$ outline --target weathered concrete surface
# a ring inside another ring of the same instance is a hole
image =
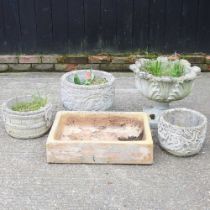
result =
[[[156,143],[155,148],[154,157],[155,163],[151,166],[107,165],[65,165],[47,164],[45,154],[45,146],[47,135],[41,138],[33,140],[17,140],[9,137],[6,133],[3,127],[2,120],[0,123],[0,209],[31,210],[31,209],[46,210],[50,209],[69,210],[85,209],[92,210],[98,209],[109,210],[123,210],[127,209],[132,210],[141,209],[146,210],[150,209],[155,210],[206,210],[210,209],[210,142],[209,140],[210,134],[208,130],[207,141],[200,155],[188,158],[179,158],[172,156],[161,150]],[[12,74],[4,73],[0,75],[0,103],[12,96],[28,94],[38,91],[42,93],[49,93],[49,98],[54,103],[56,110],[62,109],[59,97],[59,83],[60,73],[20,73]],[[118,75],[115,105],[111,110],[126,111],[140,111],[143,104],[150,104],[150,102],[142,97],[135,89],[132,74],[115,74]],[[192,94],[184,100],[172,104],[172,106],[185,107],[192,108],[205,114],[210,120],[210,96],[209,92],[210,74],[203,72],[201,78],[196,81]]]

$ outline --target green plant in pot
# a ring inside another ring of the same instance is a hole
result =
[[[29,101],[24,101],[18,102],[18,101],[13,105],[12,105],[11,109],[14,111],[21,112],[25,112],[34,111],[38,110],[46,105],[48,101],[47,98],[48,97],[43,97],[38,94],[37,95],[33,95],[31,96],[31,100]]]
[[[102,78],[95,76],[95,75],[92,70],[87,70],[85,73],[85,79],[81,79],[78,75],[79,74],[75,74],[74,77],[74,83],[78,85],[98,85],[103,84],[107,82],[106,78]]]
[[[179,60],[175,61],[164,62],[157,60],[150,60],[146,62],[143,68],[145,72],[147,72],[153,75],[153,76],[160,77],[164,77],[162,76],[169,77],[180,77],[184,75],[184,66]]]

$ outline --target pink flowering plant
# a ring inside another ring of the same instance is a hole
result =
[[[97,78],[92,71],[93,70],[87,70],[85,73],[85,79],[81,80],[83,79],[79,78],[78,74],[75,74],[74,77],[74,83],[78,85],[97,85],[102,84],[106,82],[106,79],[104,78]]]

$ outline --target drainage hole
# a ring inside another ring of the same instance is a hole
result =
[[[151,114],[149,115],[151,120],[154,120],[155,118],[155,114]]]

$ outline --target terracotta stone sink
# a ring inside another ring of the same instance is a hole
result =
[[[82,163],[127,164],[151,164],[153,161],[153,144],[147,116],[145,113],[136,112],[78,112],[62,111],[57,113],[55,121],[48,137],[46,148],[47,150],[47,162],[52,163]]]

